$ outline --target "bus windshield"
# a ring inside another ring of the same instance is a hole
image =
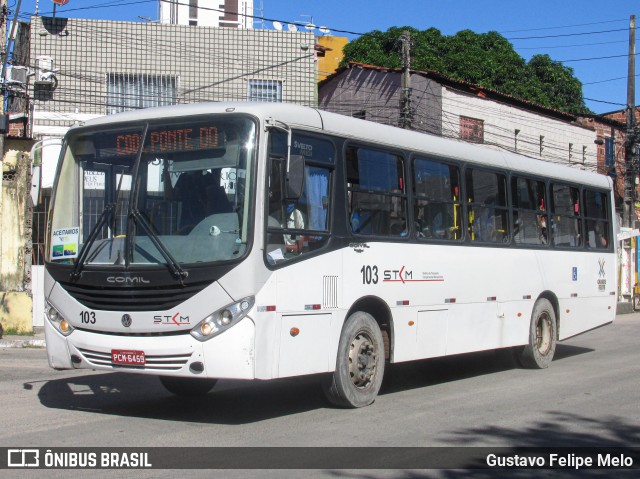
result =
[[[52,208],[52,219],[47,257],[50,262],[76,265],[76,269],[85,265],[99,265],[162,264],[179,270],[181,264],[228,261],[242,257],[246,250],[249,236],[250,212],[249,190],[245,188],[251,181],[256,131],[254,122],[248,118],[239,116],[219,118],[213,117],[147,124],[128,127],[76,130],[68,135],[56,185]]]

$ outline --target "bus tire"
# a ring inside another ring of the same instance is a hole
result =
[[[350,408],[364,407],[373,403],[379,391],[383,379],[385,360],[383,339],[379,326],[370,314],[359,311],[349,316],[343,326],[338,347],[335,370],[330,381],[325,384],[324,390],[328,400],[335,406]]]
[[[537,300],[534,306],[531,319],[528,344],[518,353],[517,358],[523,367],[531,369],[543,369],[549,367],[555,353],[557,338],[557,325],[555,312],[551,303],[546,299],[542,298]]]
[[[160,381],[167,390],[172,393],[181,396],[192,396],[205,395],[213,388],[218,379],[185,377],[165,376],[159,376]]]

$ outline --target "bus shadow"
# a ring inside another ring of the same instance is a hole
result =
[[[156,377],[152,376],[115,372],[83,375],[52,380],[41,385],[38,394],[41,404],[48,408],[93,412],[101,414],[201,423],[236,425],[256,422],[330,407],[322,392],[322,382],[328,380],[328,375],[318,375],[268,381],[252,381],[220,380],[209,394],[197,397],[180,397],[167,392]],[[380,395],[386,395],[504,371],[518,367],[512,354],[506,350],[498,350],[388,365]],[[558,345],[557,356],[559,360],[592,351],[586,348]],[[25,389],[33,388],[33,384],[25,383]]]
[[[381,391],[382,395],[455,381],[521,368],[516,359],[516,355],[510,347],[504,349],[462,354],[438,358],[388,365],[385,374],[385,378]],[[554,357],[554,362],[595,351],[593,349],[558,343]]]

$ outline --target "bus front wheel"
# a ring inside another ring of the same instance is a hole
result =
[[[167,390],[172,393],[181,396],[195,396],[207,394],[214,386],[217,381],[216,379],[200,378],[165,376],[159,376],[160,381]]]
[[[338,348],[335,370],[330,380],[325,386],[324,391],[329,401],[333,404],[340,407],[355,408],[367,406],[373,403],[379,391],[383,378],[385,362],[383,338],[379,326],[370,314],[363,312],[355,312],[348,318],[343,326]]]
[[[524,367],[534,369],[543,369],[548,367],[553,359],[556,347],[557,331],[557,325],[555,312],[551,303],[546,299],[539,299],[535,304],[533,309],[530,327],[528,344],[522,349],[518,355],[519,362]]]

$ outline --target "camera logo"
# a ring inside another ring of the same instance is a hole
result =
[[[8,449],[8,467],[39,467],[39,455],[40,451],[37,449]]]

